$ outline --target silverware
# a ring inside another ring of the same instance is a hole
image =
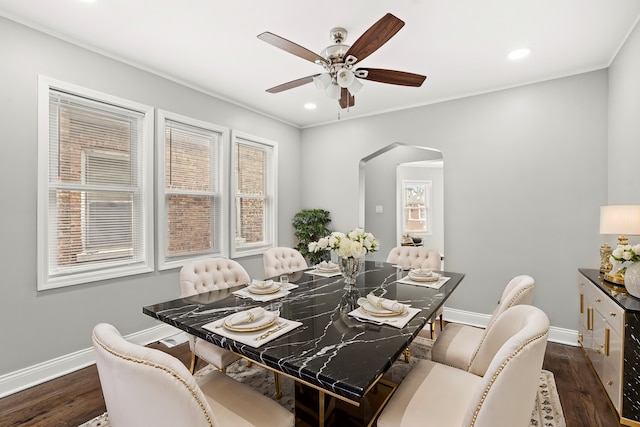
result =
[[[287,327],[289,325],[285,322],[280,322],[276,323],[277,326],[268,330],[264,333],[253,339],[257,341],[265,339],[270,336],[276,332],[281,330]]]

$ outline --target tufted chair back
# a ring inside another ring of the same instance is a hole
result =
[[[113,325],[102,323],[94,328],[92,338],[98,371],[111,426],[140,426],[144,425],[165,426],[208,426],[219,425],[205,396],[182,362],[170,355],[161,351],[136,345],[125,340]]]
[[[200,375],[195,379],[180,360],[163,351],[134,344],[125,340],[114,326],[102,322],[93,329],[92,339],[100,381],[111,427],[144,426],[166,427],[183,426],[195,427],[234,426],[275,427],[293,427],[294,415],[277,402],[249,387],[215,370]]]
[[[230,259],[218,258],[209,258],[194,261],[183,266],[180,272],[181,297],[186,297],[214,290],[224,289],[235,286],[250,283],[250,277],[244,268],[236,261]]]
[[[290,274],[296,271],[303,270],[308,267],[307,262],[300,252],[295,249],[286,247],[275,247],[265,251],[263,255],[263,259],[265,278],[270,278],[285,274]]]
[[[441,270],[441,254],[437,251],[425,247],[405,246],[398,246],[391,249],[387,258],[386,262],[392,263],[404,267],[408,266],[412,269],[420,268],[437,270]]]
[[[514,306],[519,305],[530,305],[533,299],[535,284],[535,280],[530,275],[519,275],[510,280],[510,281],[506,286],[497,305],[493,311],[492,316],[486,329],[490,329],[493,323],[494,323],[501,313]]]
[[[534,401],[547,343],[549,328],[549,319],[543,311],[531,305],[518,305],[507,310],[497,319],[486,338],[474,363],[487,365],[486,369],[478,369],[485,372],[466,412],[465,420],[461,425],[480,427],[503,427],[529,424],[531,412],[531,402]]]

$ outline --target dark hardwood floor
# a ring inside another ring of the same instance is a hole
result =
[[[94,365],[62,377],[0,399],[0,427],[26,426],[41,427],[76,426],[105,412],[106,410],[95,365]],[[568,427],[620,427],[616,413],[581,348],[549,343],[547,347],[543,368],[553,372]],[[155,342],[149,346],[166,351],[179,358],[187,366],[191,357],[187,343],[171,348]]]

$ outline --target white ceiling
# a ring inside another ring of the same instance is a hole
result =
[[[640,0],[328,0],[313,2],[300,0],[97,0],[93,3],[77,0],[0,0],[0,14],[75,43],[300,127],[304,127],[442,101],[603,68],[608,66],[640,17]],[[350,45],[370,26],[389,11],[407,23],[390,41],[359,64],[365,67],[393,69],[427,75],[427,79],[421,88],[404,87],[365,81],[353,108],[340,110],[337,101],[329,99],[311,83],[277,94],[266,93],[266,89],[292,80],[321,72],[322,68],[259,40],[256,36],[265,31],[270,31],[317,53],[330,44],[329,30],[339,25],[350,32],[345,43]],[[509,50],[528,46],[533,52],[519,63],[506,60]],[[307,102],[317,103],[317,110],[309,111],[302,107]]]

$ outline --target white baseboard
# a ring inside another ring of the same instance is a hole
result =
[[[95,363],[93,350],[91,347],[69,354],[0,376],[0,398],[4,397],[80,369]],[[178,333],[182,331],[167,324],[163,324],[158,326],[125,336],[128,341],[141,345],[145,345]]]
[[[88,366],[95,363],[92,347],[72,353],[35,365],[0,376],[0,398],[4,397]],[[180,330],[166,324],[157,326],[124,337],[129,341],[141,345],[145,345],[149,343],[158,341],[181,332]],[[445,307],[443,313],[444,321],[467,324],[479,327],[485,327],[489,321],[490,315],[459,310]],[[577,347],[577,331],[561,328],[551,327],[549,341]]]
[[[443,311],[443,317],[445,321],[450,322],[466,324],[478,327],[486,327],[491,316],[487,314],[483,314],[471,312],[445,307]],[[578,346],[578,331],[551,326],[549,334],[548,341],[573,346]]]

